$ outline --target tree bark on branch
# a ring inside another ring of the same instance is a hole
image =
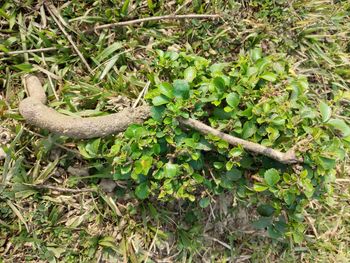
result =
[[[121,132],[126,130],[129,125],[134,123],[141,124],[150,117],[151,111],[151,107],[147,105],[134,108],[128,108],[116,113],[104,116],[84,118],[64,115],[45,105],[47,100],[45,92],[38,78],[29,74],[25,79],[26,86],[29,97],[21,101],[19,106],[19,110],[21,114],[28,123],[43,129],[46,129],[53,133],[77,139],[84,139],[102,137]],[[217,130],[195,119],[186,119],[179,117],[178,122],[205,135],[211,134],[218,137],[226,141],[230,144],[235,146],[240,145],[246,150],[253,153],[264,155],[270,158],[286,164],[290,164],[302,162],[303,160],[297,157],[293,148],[285,153],[281,152],[277,150],[230,135]]]

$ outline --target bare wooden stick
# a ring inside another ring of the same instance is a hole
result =
[[[63,80],[61,79],[63,78],[59,76],[44,68],[36,64],[33,64],[33,67],[39,71],[43,72],[44,73],[49,77],[59,81]],[[43,61],[45,66],[46,66],[46,65],[45,61]]]
[[[27,53],[34,53],[45,52],[58,50],[58,48],[54,47],[50,47],[46,48],[40,48],[36,49],[22,50],[14,51],[4,52],[0,52],[0,56],[11,55],[15,55]],[[68,48],[68,46],[64,47],[67,48]]]
[[[190,119],[178,118],[180,123],[198,131],[204,134],[210,134],[218,137],[232,145],[241,145],[245,149],[251,152],[264,155],[270,158],[278,161],[282,163],[289,164],[298,163],[304,161],[301,159],[296,157],[294,150],[289,151],[285,153],[281,152],[265,146],[238,138],[222,132],[215,129],[199,121],[194,119]]]
[[[60,21],[61,18],[56,18],[55,14],[56,14],[54,10],[52,10],[52,5],[47,3],[45,3],[45,5],[47,9],[51,16],[62,32],[66,37],[81,60],[85,66],[89,71],[91,74],[92,70],[91,67],[89,65],[82,54],[79,50],[77,46],[75,44],[71,36],[69,35]]]
[[[150,85],[150,81],[148,81],[145,86],[140,93],[133,105],[132,108],[136,108],[137,106],[137,105],[141,99],[146,93]]]
[[[0,160],[1,160],[5,159],[7,155],[1,146],[0,147]]]
[[[342,183],[340,184],[346,183],[350,183],[350,178],[338,178],[334,181],[337,183]]]
[[[91,32],[96,30],[100,30],[108,28],[137,24],[145,22],[163,20],[170,20],[191,19],[217,19],[221,17],[219,14],[188,14],[186,15],[168,15],[149,17],[132,20],[113,23],[96,26],[90,29],[83,31],[84,33]]]
[[[42,184],[38,185],[28,184],[23,184],[32,187],[36,189],[52,190],[60,192],[75,193],[93,192],[97,192],[96,190],[87,188],[79,189],[64,188],[58,187],[51,185],[46,185]]]

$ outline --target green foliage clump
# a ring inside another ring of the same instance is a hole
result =
[[[142,125],[131,125],[125,133],[104,144],[98,139],[80,147],[81,152],[87,157],[107,159],[110,166],[99,166],[100,172],[111,174],[114,180],[123,181],[133,189],[136,197],[140,199],[155,198],[166,201],[177,199],[186,199],[197,203],[204,208],[210,205],[211,196],[230,191],[239,199],[255,205],[261,218],[253,224],[259,228],[267,228],[271,237],[292,236],[296,242],[302,241],[305,228],[303,223],[304,211],[311,199],[316,198],[322,199],[324,193],[332,191],[328,183],[334,179],[336,162],[344,159],[346,149],[350,141],[350,129],[344,121],[333,117],[331,106],[323,102],[319,105],[317,98],[309,93],[308,83],[305,77],[296,75],[288,60],[283,55],[264,56],[260,48],[255,48],[247,54],[240,54],[236,62],[228,63],[214,63],[202,57],[169,51],[165,52],[158,50],[153,66],[156,73],[149,77],[153,87],[148,93],[146,99],[153,105],[151,118]],[[282,151],[286,151],[294,147],[304,162],[297,165],[283,165],[264,156],[253,155],[239,146],[235,147],[214,136],[206,136],[187,127],[180,127],[178,117],[197,119],[223,132]]]

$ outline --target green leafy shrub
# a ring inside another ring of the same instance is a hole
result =
[[[333,117],[331,106],[323,102],[319,103],[317,98],[309,93],[307,78],[296,75],[284,55],[263,56],[261,49],[257,48],[246,54],[241,54],[235,63],[213,63],[205,58],[171,51],[165,52],[159,50],[153,66],[156,74],[150,76],[153,88],[147,93],[147,100],[153,105],[151,118],[142,125],[131,125],[124,134],[117,135],[114,140],[103,143],[98,139],[80,147],[81,152],[88,158],[106,158],[110,166],[97,166],[101,173],[111,174],[114,180],[125,181],[138,199],[155,198],[165,201],[176,199],[186,199],[198,203],[203,209],[210,204],[210,196],[230,191],[235,193],[238,199],[247,200],[256,206],[261,218],[253,224],[259,228],[267,228],[271,237],[292,236],[296,242],[302,241],[305,228],[303,222],[304,210],[312,198],[324,199],[324,193],[333,191],[328,183],[334,179],[336,163],[344,159],[350,139],[350,128],[344,121]],[[240,147],[232,147],[225,141],[210,135],[206,136],[185,127],[179,127],[178,118],[179,117],[198,119],[223,132],[285,152],[294,146],[304,161],[301,165],[284,165],[263,156],[253,155]]]

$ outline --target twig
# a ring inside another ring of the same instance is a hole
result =
[[[350,178],[338,178],[334,181],[337,183],[350,183]]]
[[[85,33],[103,29],[115,27],[122,26],[137,24],[145,22],[163,20],[169,20],[190,19],[217,19],[221,17],[220,15],[216,14],[208,14],[210,15],[202,14],[188,14],[186,15],[169,15],[159,16],[149,17],[132,20],[119,22],[97,26],[93,28],[82,31]]]
[[[316,239],[320,238],[319,237],[318,233],[314,225],[314,220],[312,219],[307,215],[305,217],[309,224],[309,225],[311,228],[314,234]]]
[[[22,47],[23,50],[27,50],[26,39],[26,26],[23,18],[21,12],[18,18],[18,21],[20,25],[19,31],[20,33],[20,35]],[[24,55],[24,60],[27,64],[29,59],[28,53],[23,53]]]
[[[49,77],[59,81],[63,80],[62,79],[61,77],[40,66],[36,64],[34,64],[33,67],[38,70],[44,73]],[[43,60],[43,64],[46,66],[45,60],[44,62]]]
[[[266,147],[262,145],[244,140],[219,131],[199,121],[194,119],[190,119],[178,118],[178,121],[182,124],[194,129],[204,134],[210,134],[218,137],[232,145],[241,145],[245,149],[251,152],[264,155],[270,158],[278,161],[282,163],[287,164],[299,163],[303,161],[302,159],[296,157],[295,153],[293,149],[285,153]]]
[[[232,250],[232,247],[226,243],[222,241],[208,235],[204,235],[204,237],[211,240],[216,242],[220,244],[226,248],[230,250]]]
[[[54,85],[52,79],[53,78],[57,80],[61,80],[62,78],[47,70],[39,66],[40,65],[34,65],[34,67],[36,66],[37,69],[45,73],[48,77],[50,86],[53,93],[57,101],[59,100],[59,98]],[[45,58],[44,53],[41,53],[42,60],[44,65],[47,66]]]
[[[49,47],[47,48],[40,48],[36,49],[22,50],[14,51],[4,52],[0,52],[0,56],[11,55],[15,55],[27,53],[34,53],[45,52],[57,50],[59,49],[55,47]],[[68,48],[68,46],[66,47],[65,45],[65,48]]]
[[[29,230],[29,228],[27,224],[26,221],[23,216],[14,204],[9,200],[7,200],[7,203],[8,205],[16,215],[23,224],[24,224],[27,231],[27,232],[31,232]]]
[[[155,244],[157,239],[159,229],[159,225],[157,225],[157,228],[151,244],[149,247],[148,251],[146,255],[146,257],[144,261],[144,262],[148,262],[148,259]]]
[[[64,27],[68,28],[69,26],[66,21],[62,18],[59,11],[51,2],[47,1],[45,1],[45,6],[50,9],[50,10],[54,16],[58,18],[61,23]]]
[[[146,94],[147,91],[150,85],[150,81],[148,81],[143,89],[140,93],[133,105],[132,108],[136,108],[137,105],[141,99],[144,94]]]
[[[97,190],[85,188],[81,189],[77,189],[65,188],[58,187],[51,185],[44,185],[42,184],[38,185],[28,184],[24,184],[24,185],[32,187],[37,189],[52,190],[60,192],[75,193],[92,192],[97,192]]]
[[[1,146],[0,147],[0,160],[1,160],[5,159],[7,155]]]
[[[72,46],[75,51],[82,61],[85,66],[89,71],[91,73],[92,71],[91,67],[89,65],[82,54],[79,50],[77,46],[75,44],[72,38],[66,31],[64,27],[60,21],[62,18],[57,19],[55,15],[56,14],[55,11],[52,10],[52,5],[47,3],[45,3],[45,5],[47,9],[51,16],[62,32],[66,37]],[[57,14],[58,16],[60,15],[58,14]]]

